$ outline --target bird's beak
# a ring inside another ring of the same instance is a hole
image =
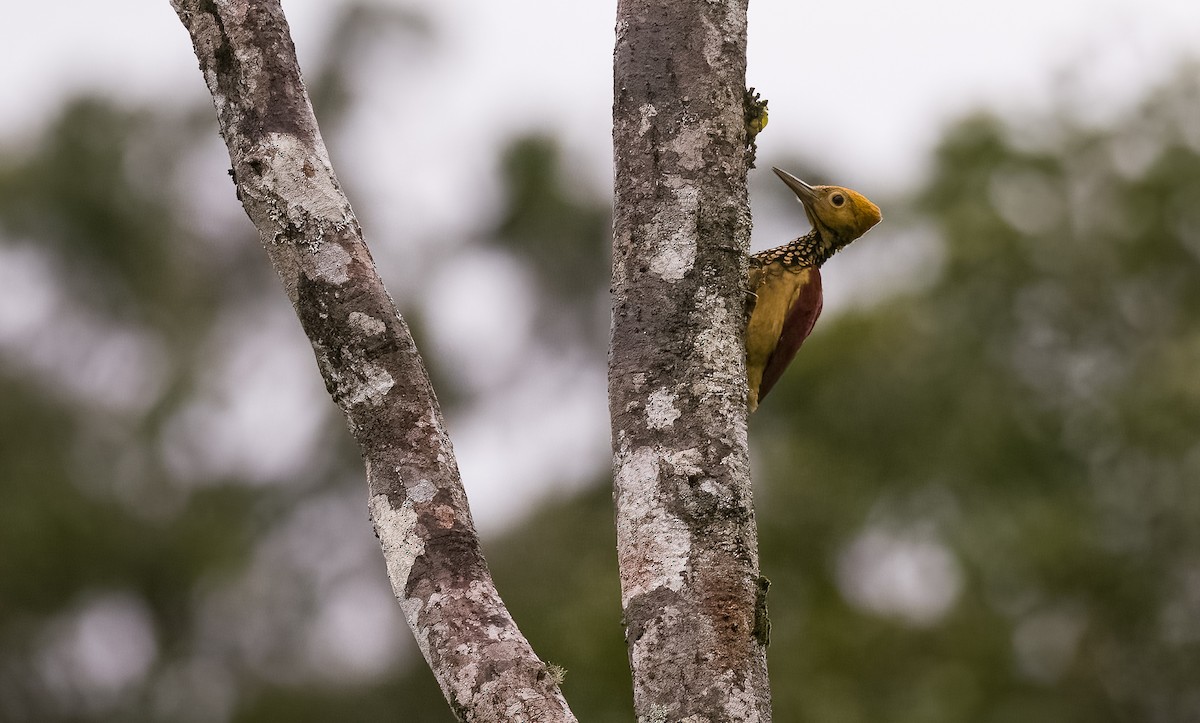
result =
[[[806,206],[817,199],[817,193],[813,187],[800,179],[776,167],[771,168],[776,174],[797,196]]]

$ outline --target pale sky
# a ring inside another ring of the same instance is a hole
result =
[[[1009,0],[1003,3],[962,2],[957,0],[860,0],[856,3],[751,1],[748,82],[772,101],[767,150],[812,156],[870,182],[904,186],[945,120],[982,103],[1021,107],[1048,103],[1065,72],[1083,70],[1085,100],[1100,109],[1122,101],[1164,74],[1181,55],[1200,47],[1200,4],[1191,0]],[[612,44],[615,4],[612,0],[484,2],[480,0],[416,0],[395,4],[416,7],[433,17],[441,43],[418,72],[446,104],[446,113],[424,127],[426,145],[442,152],[438,165],[456,169],[514,130],[549,126],[559,129],[586,160],[588,173],[603,181],[608,179]],[[69,89],[92,88],[133,97],[196,98],[203,92],[187,39],[167,0],[68,1],[9,4],[0,34],[9,62],[0,65],[0,131],[31,126]],[[284,3],[303,60],[339,3],[332,0],[289,0]],[[390,116],[412,115],[412,109],[390,106],[382,86],[376,108]]]
[[[947,121],[983,103],[1016,115],[1066,100],[1084,116],[1102,119],[1164,77],[1187,52],[1200,48],[1200,3],[1195,0],[1008,0],[1002,4],[942,0],[862,0],[852,3],[751,1],[748,82],[770,99],[771,124],[759,141],[759,157],[809,157],[847,176],[843,182],[873,195],[902,191],[919,181],[927,153]],[[437,230],[467,236],[482,223],[480,214],[464,214],[464,197],[483,212],[496,207],[495,148],[519,130],[549,129],[562,135],[579,181],[602,190],[610,183],[611,66],[615,2],[611,0],[483,2],[479,0],[413,0],[433,21],[438,40],[426,58],[408,58],[402,90],[381,70],[377,90],[368,90],[354,123],[361,148],[331,149],[342,176],[352,173],[363,197],[353,202],[375,209],[376,238],[419,237]],[[135,99],[208,100],[187,36],[166,0],[66,1],[8,4],[0,35],[7,62],[0,64],[0,134],[31,133],[65,93],[83,89]],[[486,530],[513,516],[524,496],[571,477],[586,478],[608,451],[602,372],[581,383],[551,375],[539,381],[543,389],[492,398],[487,409],[452,430],[477,518]],[[337,3],[328,0],[284,0],[302,62],[311,58]],[[539,446],[547,441],[570,452],[577,470],[547,469]],[[562,418],[528,402],[574,384],[580,394],[560,397]],[[442,100],[436,117],[417,115],[412,93]],[[769,224],[755,234],[756,249],[782,242]],[[525,431],[495,425],[505,417],[531,421]],[[526,303],[512,288],[513,304]]]

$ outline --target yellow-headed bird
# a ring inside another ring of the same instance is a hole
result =
[[[751,260],[748,281],[753,303],[746,334],[749,410],[753,411],[778,380],[812,329],[822,309],[823,301],[820,268],[834,253],[864,234],[882,219],[880,209],[864,196],[850,189],[836,186],[812,186],[784,171],[772,169],[796,195],[804,208],[812,227],[809,233],[787,244],[754,255]]]

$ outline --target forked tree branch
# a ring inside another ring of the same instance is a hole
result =
[[[612,328],[609,381],[623,611],[634,682],[635,707],[640,721],[769,722],[770,706],[766,664],[765,582],[760,578],[747,449],[745,359],[746,257],[750,226],[746,186],[746,138],[743,113],[746,59],[746,0],[619,0],[615,57],[614,119],[615,201]]]
[[[229,152],[239,194],[312,344],[328,390],[346,416],[351,433],[360,445],[367,471],[371,515],[383,549],[391,585],[423,653],[457,717],[465,721],[575,721],[549,671],[518,630],[495,589],[480,547],[438,403],[409,331],[376,272],[357,221],[335,177],[302,80],[290,34],[278,0],[173,0],[172,4],[190,34]]]

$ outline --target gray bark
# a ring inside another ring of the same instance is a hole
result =
[[[746,0],[619,0],[615,57],[614,123],[615,201],[612,328],[609,377],[619,557],[626,636],[633,675],[635,708],[640,721],[770,721],[770,707],[765,655],[766,640],[747,449],[744,331],[746,258],[750,225],[747,195],[743,95],[745,90]]]
[[[190,34],[229,151],[239,195],[311,341],[325,382],[361,449],[367,471],[370,511],[383,551],[392,587],[423,653],[457,717],[469,721],[574,721],[553,677],[514,624],[497,593],[481,551],[437,400],[407,327],[378,276],[357,221],[335,177],[304,87],[289,31],[278,0],[173,0],[172,4]]]

